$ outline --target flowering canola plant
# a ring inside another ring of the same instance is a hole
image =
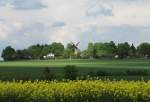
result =
[[[106,80],[108,81],[94,80],[77,80],[75,81],[66,81],[62,82],[56,81],[37,81],[33,82],[29,81],[23,82],[24,81],[16,82],[0,82],[0,102],[150,102],[150,81],[146,82],[142,81],[116,81],[112,81]]]

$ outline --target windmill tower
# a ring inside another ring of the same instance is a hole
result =
[[[72,42],[71,41],[72,46],[74,49],[74,54],[77,55],[80,53],[80,48],[79,50],[78,46],[80,43],[81,42],[76,43],[76,44]]]

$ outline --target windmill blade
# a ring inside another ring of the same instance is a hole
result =
[[[79,41],[76,45],[76,48],[80,43]]]
[[[77,47],[72,41],[71,43],[74,48],[78,48]]]
[[[70,44],[75,45],[72,41]]]
[[[76,50],[80,48],[76,47],[78,46],[74,46],[74,47]]]
[[[71,40],[70,44],[74,44]]]

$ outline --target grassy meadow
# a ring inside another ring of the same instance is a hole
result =
[[[0,102],[150,102],[150,95],[149,97],[150,90],[150,59],[110,59],[88,60],[81,59],[79,60],[73,60],[65,59],[67,60],[61,59],[63,60],[28,60],[16,61],[0,62]],[[78,80],[73,80],[65,79],[64,74],[64,68],[69,65],[74,66],[78,71]],[[46,68],[50,69],[50,73],[47,75],[55,74],[54,80],[47,80],[44,73]],[[95,73],[99,73],[99,77],[95,77]],[[86,76],[86,78],[80,79],[82,76]]]
[[[109,60],[105,59],[99,60],[71,60],[67,59],[69,60],[40,60],[16,61],[4,62],[0,62],[0,78],[1,80],[10,79],[20,79],[25,77],[25,75],[27,79],[33,78],[34,79],[38,78],[43,72],[45,68],[50,68],[51,72],[60,76],[63,72],[64,67],[67,65],[72,65],[76,66],[80,75],[85,75],[85,74],[94,72],[99,71],[104,71],[109,72],[116,73],[118,74],[114,76],[108,75],[107,77],[109,78],[122,79],[139,79],[142,77],[138,75],[136,76],[125,76],[121,74],[125,71],[132,70],[143,70],[147,72],[149,74],[150,72],[150,60],[148,59],[125,59],[121,60],[117,59]],[[148,75],[146,76],[142,76],[146,79],[150,79],[150,75]],[[102,76],[102,78],[104,77],[106,76]]]
[[[115,60],[110,59],[110,60],[105,59],[101,60],[86,60],[82,59],[76,60],[68,60],[70,59],[64,60],[64,59],[62,60],[35,60],[19,61],[12,61],[4,62],[0,62],[0,68],[41,68],[46,67],[61,68],[65,66],[66,65],[74,65],[81,68],[101,68],[99,69],[106,68],[112,68],[112,69],[116,68],[120,69],[118,68],[124,68],[129,69],[127,68],[139,69],[143,68],[144,69],[149,69],[150,67],[150,59],[125,59],[121,60],[119,59],[117,60],[113,59]]]

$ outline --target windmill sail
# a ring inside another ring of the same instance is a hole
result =
[[[76,55],[80,53],[80,48],[79,50],[78,46],[80,43],[81,42],[76,43],[76,44],[72,42],[71,43],[74,49],[74,52]]]

